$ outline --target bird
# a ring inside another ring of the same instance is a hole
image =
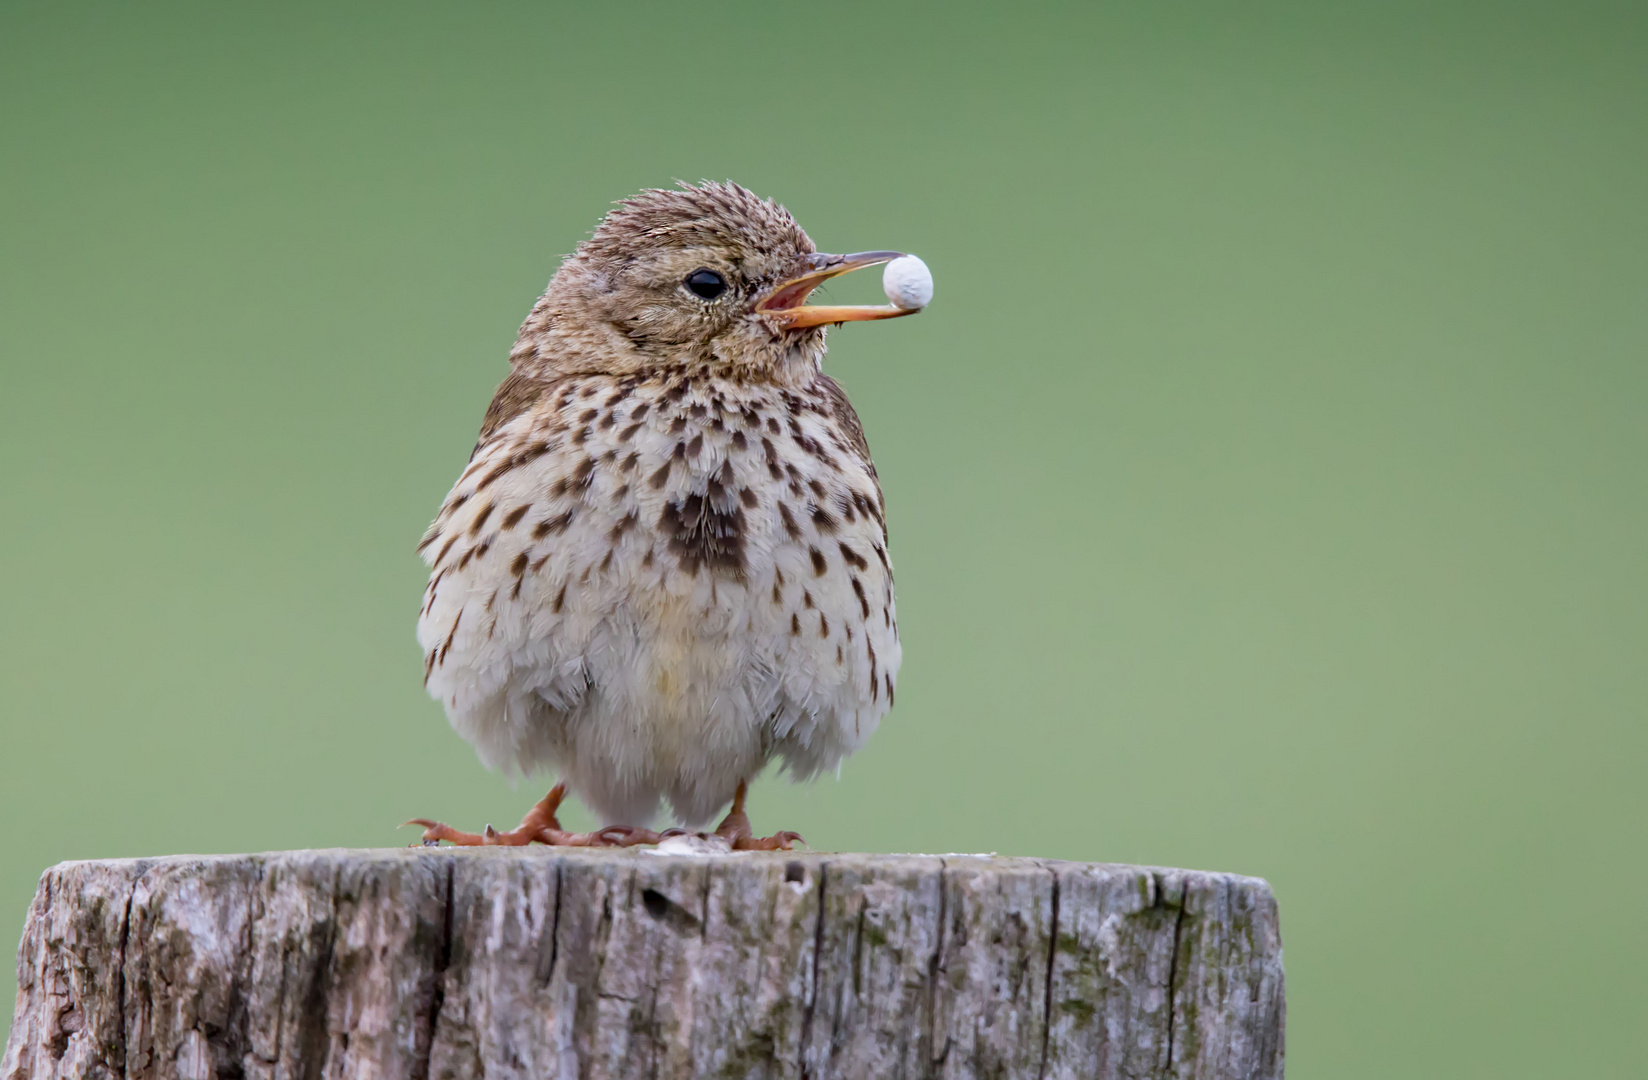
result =
[[[471,833],[422,817],[425,844],[613,846],[650,843],[701,825],[731,803],[712,836],[736,850],[785,850],[802,840],[794,831],[755,836],[745,806],[748,782],[774,760],[797,781],[831,770],[865,744],[893,705],[901,659],[884,497],[861,422],[840,385],[822,371],[828,330],[843,323],[903,317],[914,308],[806,303],[814,288],[839,274],[900,259],[901,251],[822,254],[788,210],[732,181],[648,189],[618,202],[558,269],[523,323],[469,459],[418,546],[430,572],[418,621],[426,688],[486,766],[517,776],[553,770],[560,779],[514,830]],[[562,830],[557,809],[572,793],[606,823],[588,834]],[[659,834],[648,825],[665,802],[681,826]]]

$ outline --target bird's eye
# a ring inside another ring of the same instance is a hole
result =
[[[711,300],[720,295],[726,288],[726,282],[720,274],[708,269],[700,269],[695,271],[686,278],[684,283],[688,289],[701,298]]]

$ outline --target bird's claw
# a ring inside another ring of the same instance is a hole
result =
[[[744,807],[747,795],[747,783],[740,783],[737,788],[728,814],[712,835],[727,843],[736,851],[758,851],[791,850],[796,843],[806,843],[799,833],[782,831],[766,837],[755,837]]]
[[[673,837],[689,835],[724,844],[733,851],[786,851],[805,841],[798,832],[782,831],[766,837],[754,837],[744,808],[747,786],[741,782],[738,786],[730,812],[713,833],[691,833],[678,827],[658,832],[638,826],[610,825],[589,833],[568,833],[560,828],[556,813],[566,794],[565,784],[558,784],[525,815],[517,828],[502,833],[488,823],[480,834],[463,832],[439,821],[417,818],[405,822],[402,827],[416,825],[423,827],[422,846],[437,846],[443,841],[459,846],[526,846],[534,843],[567,847],[627,847],[656,844]]]
[[[412,819],[403,824],[424,826],[422,842],[425,846],[433,846],[444,840],[457,846],[526,846],[534,842],[562,846],[604,846],[590,838],[594,835],[561,832],[556,814],[566,794],[565,784],[557,784],[547,795],[529,810],[518,827],[507,832],[500,832],[488,823],[481,834],[463,832],[440,822],[427,819]]]
[[[797,843],[806,844],[804,838],[798,833],[791,831],[781,831],[766,837],[740,836],[730,840],[734,851],[791,851]]]
[[[463,832],[444,823],[427,819],[411,819],[401,826],[416,825],[424,827],[424,832],[420,840],[422,846],[437,846],[442,840],[458,846],[524,846],[533,842],[542,830],[525,821],[521,827],[509,832],[500,832],[488,823],[481,834]]]
[[[625,847],[656,844],[671,835],[678,834],[680,830],[667,830],[661,833],[643,827],[612,825],[598,830],[592,835],[600,839],[606,846]]]

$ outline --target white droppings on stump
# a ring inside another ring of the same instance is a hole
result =
[[[987,857],[768,853],[728,855],[500,848],[299,852],[61,864],[44,875],[19,948],[17,1009],[0,1080],[82,1077],[632,1077],[1070,1077],[1281,1078],[1283,1061],[1283,980],[1276,905],[1265,882],[1226,874]]]

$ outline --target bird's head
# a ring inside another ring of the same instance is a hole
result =
[[[511,362],[554,373],[594,371],[621,375],[684,367],[741,380],[806,381],[819,369],[828,324],[894,317],[910,312],[891,306],[808,306],[807,295],[831,276],[898,258],[898,251],[874,251],[842,256],[821,254],[786,209],[731,182],[648,190],[618,204],[559,270],[523,328]]]

